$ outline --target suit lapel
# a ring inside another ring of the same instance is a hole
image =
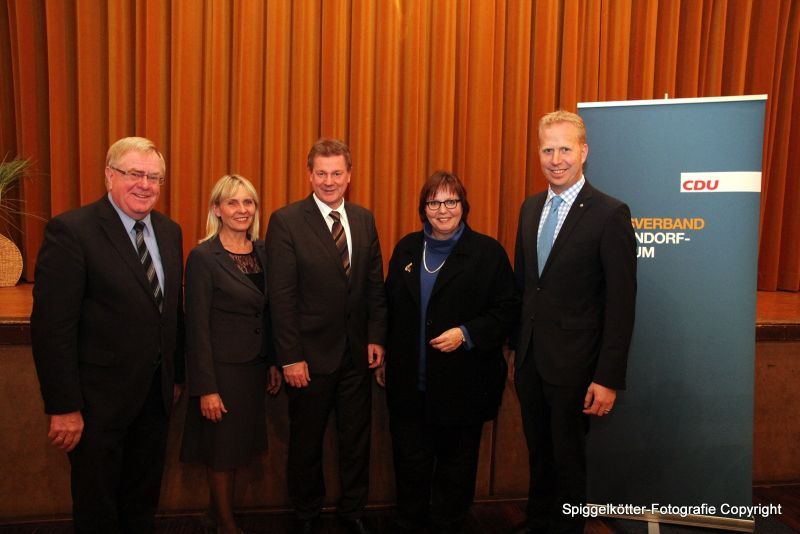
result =
[[[235,279],[260,295],[261,293],[254,283],[243,273],[239,269],[231,258],[228,251],[224,248],[218,235],[212,241],[211,246],[215,259],[222,268]],[[262,257],[262,269],[265,264]]]
[[[546,273],[554,259],[564,247],[569,240],[569,236],[575,228],[585,212],[590,207],[593,190],[587,180],[584,184],[572,205],[566,218],[559,231],[550,253],[543,269],[542,276]]]
[[[312,196],[308,195],[304,208],[306,223],[312,232],[316,237],[332,262],[337,266],[342,277],[346,277],[343,265],[336,246],[326,222],[323,217]],[[351,218],[348,212],[348,218],[351,228],[351,235],[356,233],[353,229],[357,219]],[[351,257],[351,270],[353,263]],[[355,250],[355,244],[351,247]]]
[[[422,264],[422,245],[423,233],[419,232],[417,238],[412,242],[411,246],[398,251],[399,255],[399,263],[402,267],[402,277],[418,309],[420,305],[420,270],[424,268]]]
[[[179,289],[175,283],[181,279],[180,275],[175,276],[176,273],[180,273],[182,268],[182,259],[180,256],[181,249],[173,246],[170,234],[170,229],[166,223],[166,218],[160,214],[155,212],[151,212],[151,224],[155,235],[164,275],[164,297],[165,299],[178,294]]]
[[[103,197],[97,204],[100,225],[113,247],[131,271],[134,277],[145,292],[150,295],[154,306],[156,306],[155,300],[152,296],[150,285],[132,242],[119,216],[114,209],[107,197]],[[158,247],[162,248],[160,242]]]
[[[262,269],[264,276],[264,295],[268,294],[267,287],[267,262],[266,249],[265,244],[263,240],[258,240],[254,242],[255,251],[261,263]]]
[[[351,279],[354,278],[353,273],[356,267],[357,256],[356,251],[360,250],[366,237],[366,231],[362,231],[363,219],[357,211],[353,210],[347,210],[345,205],[346,215],[350,229],[351,243],[351,250],[352,250],[350,259],[351,267]],[[337,251],[337,259],[338,257],[338,249]],[[341,272],[344,272],[343,267]]]

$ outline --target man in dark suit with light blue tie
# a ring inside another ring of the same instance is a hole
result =
[[[570,517],[562,512],[563,503],[580,504],[586,503],[586,435],[591,415],[601,417],[611,414],[617,390],[624,389],[627,357],[634,321],[636,286],[636,247],[629,206],[593,188],[583,176],[583,166],[588,154],[584,121],[573,113],[558,111],[544,116],[539,123],[539,157],[542,170],[549,184],[548,190],[526,199],[521,208],[515,252],[515,273],[523,301],[512,370],[519,398],[530,463],[530,483],[526,522],[514,530],[518,533],[581,533],[584,525],[583,517]]]
[[[382,365],[386,330],[386,301],[384,292],[382,259],[374,217],[368,210],[344,199],[351,175],[352,164],[349,148],[341,140],[321,139],[311,147],[306,166],[313,194],[272,213],[266,238],[268,265],[267,272],[277,363],[282,366],[289,399],[290,435],[287,475],[290,495],[297,516],[299,532],[312,532],[323,503],[325,488],[322,470],[322,442],[329,414],[335,409],[338,434],[341,493],[337,509],[339,518],[349,531],[357,533],[370,532],[362,517],[368,491],[371,403],[371,370]]]
[[[170,408],[179,394],[184,372],[182,328],[182,240],[179,225],[154,210],[165,175],[164,158],[151,141],[136,136],[117,140],[108,150],[105,172],[106,195],[94,203],[57,216],[48,222],[36,265],[31,326],[33,353],[46,413],[50,414],[49,437],[53,445],[69,454],[75,532],[138,533],[151,532],[159,497]]]

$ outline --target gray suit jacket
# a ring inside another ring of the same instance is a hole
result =
[[[187,260],[186,271],[186,354],[189,394],[195,396],[218,392],[214,370],[214,362],[243,363],[259,358],[274,360],[267,292],[262,293],[250,279],[237,268],[217,236],[200,244],[192,250]],[[266,253],[263,241],[255,241],[254,248],[263,266],[266,286]]]

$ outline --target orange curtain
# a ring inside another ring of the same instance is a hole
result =
[[[472,227],[497,237],[512,253],[518,207],[525,196],[545,187],[535,151],[537,119],[555,108],[575,110],[577,102],[589,101],[769,94],[764,146],[759,288],[800,290],[800,221],[798,180],[800,128],[791,111],[800,108],[799,34],[800,3],[787,0],[183,0],[0,0],[0,153],[32,158],[36,165],[21,194],[26,212],[46,218],[100,197],[105,150],[117,138],[134,134],[152,138],[166,155],[169,177],[158,206],[182,225],[187,251],[202,234],[209,186],[223,173],[238,172],[252,179],[260,191],[264,220],[277,208],[309,193],[303,165],[309,145],[320,136],[340,136],[352,146],[355,170],[348,198],[375,211],[385,256],[402,235],[419,227],[415,200],[424,178],[437,168],[451,169],[462,177],[470,193]],[[24,253],[29,281],[45,224],[34,216],[15,219],[22,232],[14,236]]]

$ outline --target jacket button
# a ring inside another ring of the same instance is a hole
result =
[[[426,326],[432,326],[432,321],[430,320],[426,320]]]
[[[259,328],[257,328],[253,331],[257,334],[260,334],[261,333],[261,329]]]
[[[261,313],[260,312],[256,312],[255,315],[256,318],[260,318],[261,317]]]

